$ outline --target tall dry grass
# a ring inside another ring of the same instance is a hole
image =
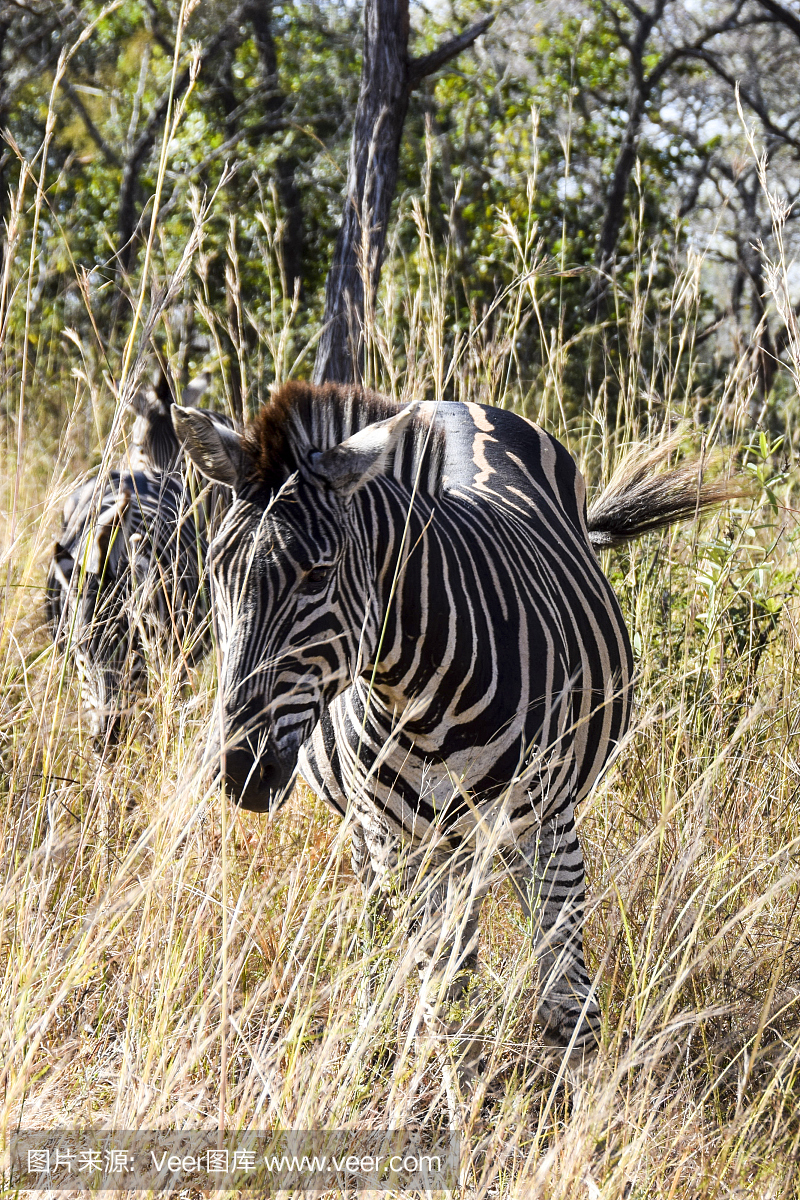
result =
[[[516,349],[522,323],[537,322],[542,292],[558,274],[536,237],[534,179],[525,229],[500,214],[515,272],[513,284],[455,340],[450,329],[456,269],[433,246],[424,198],[411,204],[420,244],[413,288],[392,256],[366,353],[370,381],[399,397],[444,396],[517,408],[565,439],[595,486],[608,477],[626,444],[684,422],[695,443],[743,460],[775,501],[723,512],[699,528],[682,527],[604,561],[626,610],[639,672],[636,719],[615,761],[579,816],[590,885],[585,947],[605,1011],[602,1052],[577,1078],[545,1056],[535,1022],[536,964],[509,885],[499,874],[483,909],[480,974],[487,1015],[484,1076],[464,1110],[464,1195],[631,1198],[794,1197],[800,1130],[800,889],[800,719],[794,699],[800,678],[795,515],[775,480],[776,449],[748,427],[754,377],[749,353],[731,363],[714,396],[700,396],[695,380],[702,255],[683,264],[652,328],[648,248],[639,229],[639,266],[625,304],[625,355],[603,352],[613,327],[586,329],[601,367],[577,416],[565,404],[564,367],[583,348],[542,327],[545,369],[530,381]],[[347,830],[300,784],[282,811],[268,818],[231,810],[197,769],[214,695],[214,656],[184,683],[176,664],[152,662],[151,689],[114,754],[96,755],[83,722],[72,666],[53,651],[42,617],[42,583],[61,504],[77,476],[91,465],[107,471],[125,440],[123,401],[146,365],[151,336],[170,342],[170,303],[188,286],[211,334],[216,403],[232,407],[234,370],[246,402],[256,402],[260,379],[302,371],[314,349],[292,340],[298,302],[282,286],[278,232],[264,209],[264,243],[274,287],[271,324],[258,329],[261,362],[221,362],[224,331],[233,345],[249,314],[238,282],[235,235],[229,245],[231,309],[221,316],[209,306],[204,228],[219,198],[196,199],[195,229],[177,269],[163,275],[153,223],[132,334],[117,347],[50,323],[29,341],[42,195],[35,175],[21,162],[3,286],[3,427],[0,695],[2,882],[0,893],[0,1061],[2,1130],[90,1125],[122,1128],[383,1127],[447,1122],[442,1049],[420,1038],[421,1009],[402,897],[395,920],[367,937],[363,898],[348,866]],[[800,379],[799,343],[781,255],[769,268],[776,308],[790,325],[793,368]],[[90,317],[98,301],[84,278],[81,291]]]

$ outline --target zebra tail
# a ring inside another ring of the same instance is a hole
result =
[[[683,434],[679,432],[657,446],[636,445],[627,453],[606,487],[588,509],[587,527],[591,544],[597,548],[614,547],[682,520],[696,520],[700,514],[730,500],[754,495],[754,482],[745,476],[708,478],[709,469],[718,465],[719,457],[690,460],[670,470],[659,470],[680,443]]]

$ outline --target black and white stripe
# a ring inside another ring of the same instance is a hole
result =
[[[451,958],[447,997],[457,1000],[467,977],[455,967],[474,963],[477,918],[492,855],[500,852],[534,923],[545,974],[539,1013],[551,1041],[582,1046],[594,1040],[600,1018],[583,959],[584,866],[574,822],[575,807],[594,784],[629,723],[632,655],[620,608],[590,543],[630,537],[723,498],[699,493],[696,478],[677,492],[637,473],[635,506],[621,485],[588,530],[583,480],[568,452],[544,430],[510,412],[454,402],[401,407],[371,393],[331,385],[318,389],[296,383],[278,392],[245,437],[215,428],[202,413],[175,409],[176,428],[198,468],[234,489],[235,501],[210,548],[216,615],[222,646],[223,776],[242,805],[262,812],[281,800],[298,771],[321,796],[357,821],[356,857],[369,858],[371,876],[383,882],[399,866],[413,875],[414,854],[428,856],[420,969],[430,978],[439,934],[436,919],[460,887],[470,906]]]
[[[168,472],[181,469],[181,453],[171,417],[171,412],[174,401],[171,383],[163,369],[159,368],[154,385],[137,388],[126,405],[135,416],[131,445],[123,466],[134,471]],[[195,406],[210,384],[210,376],[206,371],[189,381],[181,395],[182,406]],[[218,416],[217,420],[230,425],[229,419]]]
[[[75,490],[65,506],[62,532],[51,559],[47,582],[48,609],[53,638],[75,665],[80,677],[82,705],[90,733],[100,743],[116,740],[123,727],[125,714],[146,688],[148,664],[162,670],[177,662],[188,665],[204,653],[210,643],[208,588],[204,581],[206,546],[205,523],[181,473],[113,472],[102,489],[92,480]]]
[[[103,481],[92,479],[74,489],[64,506],[60,538],[54,548],[47,577],[47,611],[53,637],[74,664],[80,677],[83,710],[91,733],[99,746],[118,738],[131,705],[146,689],[148,663],[159,670],[175,663],[188,667],[210,647],[210,613],[206,567],[207,537],[229,504],[229,490],[205,486],[185,464],[171,418],[172,386],[161,369],[154,386],[139,387],[127,404],[136,417],[131,443],[119,466]],[[192,379],[182,393],[183,405],[194,405],[204,393],[210,380],[206,372]],[[226,429],[233,425],[228,417],[209,414],[209,419]]]

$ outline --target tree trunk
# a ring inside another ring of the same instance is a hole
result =
[[[275,185],[284,216],[284,233],[282,243],[283,264],[289,296],[293,295],[295,287],[302,278],[305,234],[300,191],[296,183],[297,159],[295,155],[283,153],[277,158],[275,166]],[[250,0],[246,12],[253,28],[255,41],[262,69],[263,81],[268,90],[266,104],[267,111],[276,115],[285,103],[285,97],[281,91],[278,76],[277,54],[272,29],[272,0]]]
[[[410,87],[408,51],[409,25],[408,0],[364,0],[364,43],[361,82],[352,138],[342,223],[326,285],[324,329],[318,348],[313,377],[314,382],[360,382],[363,372],[365,315],[372,312],[379,279],[389,216],[397,179],[400,141],[408,105]]]
[[[626,198],[632,172],[635,166],[645,106],[645,95],[639,87],[633,87],[631,93],[628,109],[628,120],[623,141],[616,160],[613,174],[606,200],[604,219],[595,254],[596,273],[589,290],[589,305],[595,319],[599,319],[602,303],[608,289],[608,275],[615,258],[617,245],[624,221]]]

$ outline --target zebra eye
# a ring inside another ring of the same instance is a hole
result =
[[[330,578],[331,566],[317,566],[308,571],[301,585],[301,590],[306,593],[315,593],[321,591],[325,586]]]

